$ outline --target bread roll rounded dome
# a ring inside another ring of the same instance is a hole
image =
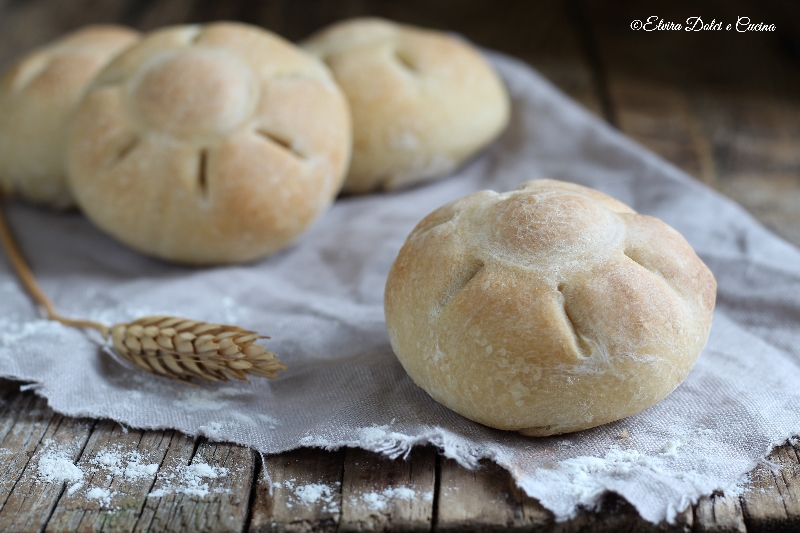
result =
[[[716,294],[715,278],[681,235],[659,219],[639,214],[617,200],[589,188],[552,180],[536,180],[504,194],[484,190],[439,208],[420,223],[408,238],[391,269],[385,289],[385,314],[392,347],[412,379],[436,400],[467,418],[495,428],[520,431],[526,435],[543,436],[590,428],[635,414],[663,399],[686,377],[707,341]]]
[[[351,144],[351,129],[346,100],[323,63],[276,35],[256,27],[237,23],[215,23],[203,26],[191,25],[166,28],[149,34],[104,69],[92,85],[77,114],[69,149],[69,177],[77,201],[91,221],[130,246],[155,257],[187,263],[207,264],[249,261],[280,249],[297,236],[328,207],[340,189],[348,163]]]
[[[67,182],[65,164],[65,153],[70,121],[80,100],[93,78],[112,58],[138,40],[140,34],[132,29],[114,25],[98,25],[84,27],[26,55],[9,68],[0,80],[0,191],[6,194],[18,196],[28,201],[66,209],[74,204]]]
[[[313,36],[301,45],[326,62],[349,100],[352,113],[354,134],[352,163],[344,188],[346,192],[363,193],[378,189],[393,189],[432,179],[450,172],[496,137],[508,122],[510,104],[504,85],[491,66],[474,47],[453,35],[395,23],[377,18],[348,20],[334,25]]]

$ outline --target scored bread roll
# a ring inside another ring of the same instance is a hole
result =
[[[412,379],[436,400],[465,417],[492,427],[540,437],[585,429],[633,415],[663,399],[685,378],[706,343],[716,296],[716,280],[680,234],[657,218],[638,214],[624,204],[590,188],[552,180],[536,180],[508,193],[481,191],[441,207],[420,222],[408,238],[389,273],[385,294],[386,321],[393,349]]]
[[[320,32],[300,45],[327,63],[349,101],[353,119],[353,156],[344,191],[354,193],[363,193],[378,189],[395,189],[441,176],[451,171],[496,137],[506,126],[509,116],[509,101],[504,85],[490,65],[476,49],[464,41],[446,33],[403,25],[375,18],[345,20]]]
[[[68,153],[70,183],[79,206],[93,222],[128,245],[156,257],[185,263],[208,264],[240,262],[259,258],[288,244],[328,207],[340,189],[348,163],[351,144],[351,129],[346,100],[322,62],[267,30],[239,23],[215,23],[204,26],[187,25],[167,28],[149,34],[104,69],[89,90],[77,113]]]
[[[74,204],[67,184],[65,166],[65,151],[70,119],[86,89],[96,74],[114,57],[137,40],[140,34],[136,30],[114,25],[98,25],[84,27],[26,55],[9,68],[0,80],[0,189],[3,193],[57,208],[67,208]]]

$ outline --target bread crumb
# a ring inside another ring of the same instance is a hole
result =
[[[623,428],[622,432],[618,435],[618,438],[621,439],[626,439],[630,437],[629,433],[626,428]]]

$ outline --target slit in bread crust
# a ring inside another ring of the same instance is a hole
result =
[[[208,149],[204,149],[199,152],[198,163],[198,188],[201,194],[204,198],[208,197]]]
[[[449,285],[448,289],[440,301],[435,312],[436,316],[451,303],[460,293],[464,291],[474,278],[481,272],[485,265],[483,261],[479,259],[475,259],[467,265],[465,270],[456,275]]]
[[[591,345],[579,331],[569,311],[566,301],[566,297],[564,293],[565,287],[564,283],[559,283],[556,290],[559,292],[562,306],[565,324],[571,333],[576,349],[577,355],[583,358],[591,356],[593,351]]]
[[[133,135],[124,143],[123,143],[114,156],[109,160],[108,167],[117,166],[129,156],[140,143],[141,139],[139,136]]]
[[[260,128],[255,130],[255,133],[274,145],[278,146],[300,160],[305,160],[305,155],[296,150],[296,149],[291,141],[285,137],[265,129]]]

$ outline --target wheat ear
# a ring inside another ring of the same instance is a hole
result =
[[[95,321],[72,319],[58,315],[52,302],[40,288],[23,257],[0,208],[0,239],[21,282],[33,299],[45,309],[48,318],[73,327],[95,329],[106,339],[110,339],[114,349],[118,356],[149,372],[184,382],[189,382],[194,378],[207,381],[226,381],[231,378],[247,381],[247,375],[275,378],[277,372],[286,369],[285,365],[263,347],[253,343],[259,338],[269,338],[236,326],[213,324],[169,316],[151,316],[141,318],[129,323],[118,324],[111,327]]]

